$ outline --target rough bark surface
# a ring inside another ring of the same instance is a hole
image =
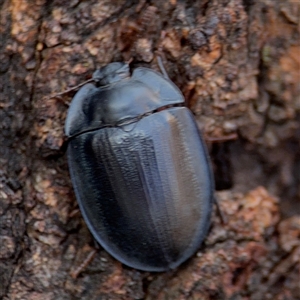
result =
[[[300,197],[300,69],[299,22],[300,6],[298,1],[253,0],[151,1],[118,0],[114,1],[0,0],[0,299],[60,300],[67,299],[300,299],[299,279],[300,239],[299,203]],[[142,65],[157,69],[156,57],[158,53],[162,56],[166,69],[171,78],[182,90],[209,144],[215,170],[217,188],[228,190],[218,192],[217,196],[228,222],[224,225],[214,215],[210,232],[204,244],[197,254],[173,272],[160,274],[141,272],[125,267],[100,249],[93,260],[75,280],[69,274],[83,262],[93,248],[93,240],[79,213],[69,177],[66,158],[60,149],[63,143],[63,129],[68,103],[74,94],[69,94],[59,99],[47,99],[49,95],[60,92],[89,78],[95,69],[112,61],[123,61],[133,58],[133,67]],[[220,140],[224,143],[211,143]]]

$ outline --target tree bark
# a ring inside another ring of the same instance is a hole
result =
[[[150,1],[141,0],[89,1],[1,0],[0,5],[0,271],[0,299],[183,299],[300,299],[299,281],[300,233],[299,209],[300,191],[300,71],[299,20],[300,6],[297,1],[246,0]],[[211,229],[200,251],[175,271],[164,273],[149,273],[127,268],[100,249],[90,263],[75,280],[69,273],[79,267],[93,249],[93,240],[79,212],[69,177],[66,158],[61,149],[64,139],[64,122],[69,103],[74,93],[50,99],[50,95],[63,91],[90,78],[94,70],[113,61],[127,61],[132,58],[132,67],[145,66],[158,70],[156,58],[159,54],[162,58],[169,76],[182,91],[208,143],[215,172],[218,200],[228,223],[222,224],[219,217],[214,213]]]

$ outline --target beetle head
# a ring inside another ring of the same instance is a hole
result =
[[[121,80],[130,76],[129,67],[128,63],[118,62],[113,62],[115,63],[111,63],[106,66],[102,67],[94,72],[93,77],[94,80],[97,86],[101,86],[110,84]]]

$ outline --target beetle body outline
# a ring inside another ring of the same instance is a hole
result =
[[[130,77],[128,65],[124,63],[112,63],[95,72],[93,76],[96,84],[88,83],[81,88],[72,100],[66,120],[65,131],[69,139],[68,146],[68,159],[71,177],[77,200],[84,218],[94,237],[107,252],[127,266],[146,271],[165,271],[175,268],[194,254],[203,241],[209,228],[212,208],[214,187],[212,174],[206,148],[191,112],[184,105],[184,98],[180,91],[172,82],[155,71],[145,68],[136,68]]]

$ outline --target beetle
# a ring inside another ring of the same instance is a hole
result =
[[[213,203],[214,183],[211,167],[206,148],[192,113],[184,104],[184,97],[174,83],[166,77],[155,71],[144,67],[137,67],[131,74],[128,63],[114,62],[95,71],[93,75],[93,83],[87,83],[76,93],[69,108],[65,124],[65,133],[68,138],[67,155],[71,179],[79,206],[86,223],[97,242],[115,258],[127,266],[146,271],[161,272],[176,268],[194,254],[203,241],[209,229]]]

